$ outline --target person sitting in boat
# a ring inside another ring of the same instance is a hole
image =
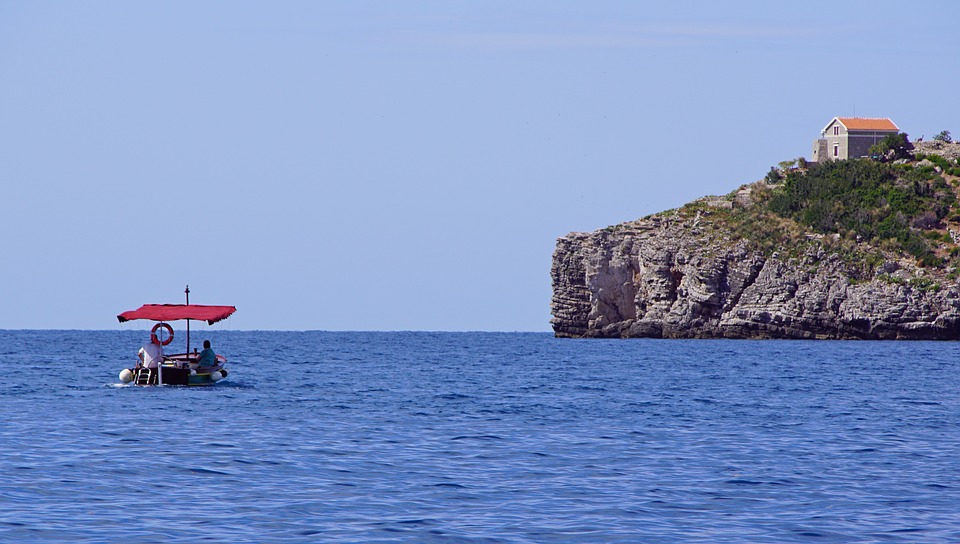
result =
[[[198,367],[211,367],[216,366],[217,362],[215,351],[211,349],[211,344],[209,340],[204,340],[203,344],[204,348],[200,353],[198,359]]]
[[[154,337],[139,350],[138,357],[140,361],[139,366],[150,368],[157,368],[158,364],[162,361],[164,356],[162,347],[158,339]]]

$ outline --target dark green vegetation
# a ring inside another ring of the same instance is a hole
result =
[[[864,159],[821,163],[805,171],[795,170],[788,173],[782,185],[774,190],[766,205],[770,211],[782,217],[791,219],[821,234],[837,234],[895,251],[901,250],[915,257],[922,266],[940,266],[944,260],[935,252],[937,243],[944,241],[942,235],[930,236],[924,232],[943,228],[942,221],[950,215],[957,202],[954,190],[931,167],[919,168],[909,165],[895,166]]]
[[[873,156],[886,159],[889,154],[889,160],[895,160],[908,158],[911,149],[913,149],[913,145],[909,141],[907,133],[899,133],[887,136],[878,143],[870,147],[869,153]]]
[[[728,247],[730,242],[742,243],[769,256],[775,253],[782,259],[808,263],[811,273],[817,268],[816,259],[811,260],[810,255],[833,254],[846,264],[848,276],[854,281],[866,281],[877,277],[894,283],[908,281],[880,270],[907,257],[928,270],[925,278],[909,280],[911,286],[939,290],[939,281],[960,277],[960,247],[949,233],[960,231],[960,208],[956,190],[960,183],[960,167],[955,160],[936,155],[918,155],[898,164],[866,159],[827,162],[794,167],[797,161],[786,161],[767,174],[764,181],[743,187],[726,196],[697,200],[674,212],[688,219],[696,218],[699,231],[708,241]]]

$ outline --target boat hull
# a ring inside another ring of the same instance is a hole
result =
[[[136,385],[162,385],[205,386],[212,385],[227,377],[228,371],[223,367],[227,359],[217,354],[217,365],[212,367],[198,367],[195,354],[178,354],[165,357],[165,361],[157,368],[134,367],[121,372],[121,380]]]
[[[227,371],[221,367],[212,368],[198,372],[188,369],[173,367],[164,367],[160,369],[130,369],[134,376],[132,383],[136,385],[170,385],[193,386],[204,386],[213,385],[227,376]],[[220,379],[214,379],[212,372],[220,372]]]

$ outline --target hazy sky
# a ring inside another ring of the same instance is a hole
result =
[[[912,138],[951,129],[960,137],[960,2],[937,2],[786,2],[446,1],[0,2],[0,225],[3,247],[0,274],[0,328],[116,329],[116,314],[148,302],[181,302],[188,283],[195,303],[237,305],[231,329],[428,330],[549,330],[550,264],[556,238],[572,231],[590,231],[674,207],[708,194],[723,194],[762,177],[776,162],[810,154],[812,141],[833,116],[889,116]]]

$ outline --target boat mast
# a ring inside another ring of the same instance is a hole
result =
[[[190,321],[189,317],[186,321],[186,352],[184,353],[190,354]],[[186,300],[186,305],[189,306],[189,295],[190,291],[189,289],[189,285],[187,285],[185,290]]]

